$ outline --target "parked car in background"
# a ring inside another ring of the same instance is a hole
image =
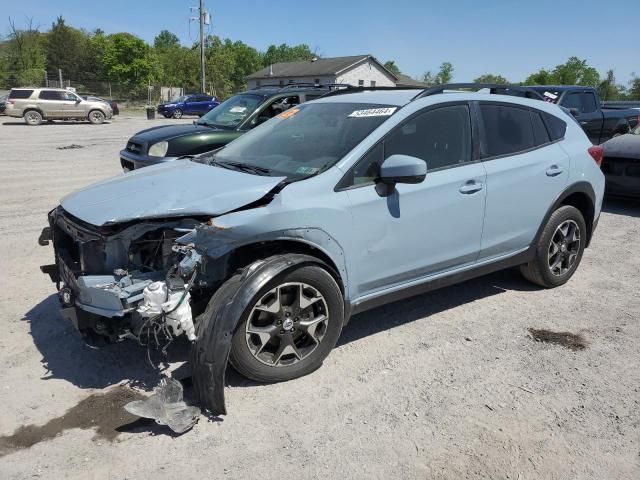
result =
[[[633,128],[640,123],[640,112],[633,108],[603,108],[596,88],[579,86],[536,86],[527,87],[539,92],[544,96],[546,101],[557,104],[568,109],[575,117],[593,144],[598,145],[615,136],[627,133]]]
[[[108,104],[111,108],[114,116],[119,114],[119,108],[117,103],[113,100],[107,100],[100,97],[98,97],[90,95],[81,95],[81,96],[84,100],[91,101],[102,102]]]
[[[604,156],[602,164],[602,170],[606,178],[606,193],[613,195],[640,198],[640,124],[629,133],[609,140],[603,144],[604,152]]]
[[[63,314],[85,335],[117,340],[126,337],[149,338],[149,331],[186,336],[192,343],[191,368],[194,386],[202,406],[215,414],[226,413],[223,390],[228,361],[245,377],[271,383],[296,378],[317,370],[335,345],[352,314],[507,267],[519,266],[526,279],[547,289],[565,284],[577,270],[599,220],[605,180],[599,166],[602,147],[592,145],[574,120],[557,106],[528,98],[472,92],[442,93],[456,89],[456,84],[420,91],[404,89],[339,91],[285,110],[223,148],[195,158],[161,164],[106,180],[67,195],[49,215],[49,225],[40,236],[41,245],[53,241],[55,263],[41,267],[59,287]],[[264,91],[241,93],[214,118],[216,127],[232,129],[260,116]],[[268,97],[269,109],[284,99]],[[294,91],[282,92],[289,100]]]
[[[173,102],[166,103],[158,105],[157,112],[168,118],[180,118],[184,115],[191,115],[202,116],[217,106],[221,103],[213,96],[205,94],[192,94],[182,96]]]
[[[123,170],[128,171],[163,162],[172,161],[181,156],[200,154],[223,146],[260,124],[281,112],[306,101],[317,98],[330,91],[330,87],[296,84],[285,87],[266,87],[252,90],[233,96],[192,124],[183,124],[150,128],[139,132],[129,139],[125,148],[120,151],[120,159]]]
[[[109,105],[101,101],[91,101],[85,100],[73,92],[64,89],[44,88],[14,88],[10,92],[7,100],[5,114],[11,117],[22,117],[27,125],[40,125],[42,121],[65,120],[87,120],[94,124],[101,124],[107,119],[112,118],[112,110]]]
[[[6,106],[6,102],[8,95],[5,95],[0,97],[0,114],[4,114]]]

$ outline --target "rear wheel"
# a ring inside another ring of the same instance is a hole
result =
[[[562,206],[552,214],[539,239],[534,259],[530,262],[521,266],[521,271],[524,277],[530,281],[546,288],[551,288],[559,286],[567,282],[575,272],[581,260],[586,243],[586,223],[580,211],[572,206]]]
[[[41,124],[43,120],[42,114],[39,112],[35,110],[29,110],[23,114],[23,118],[26,124],[33,126],[36,126]]]
[[[88,120],[93,124],[102,124],[105,120],[105,116],[101,111],[97,110],[93,110],[89,113],[88,118]]]
[[[183,112],[182,110],[178,108],[179,109],[175,109],[172,114],[173,118],[178,119],[182,118]]]

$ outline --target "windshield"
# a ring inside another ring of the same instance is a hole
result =
[[[289,109],[231,143],[214,155],[214,163],[241,165],[246,170],[273,176],[286,176],[290,180],[304,178],[321,172],[332,166],[365,138],[396,111],[397,107],[386,105],[354,103],[308,103]]]
[[[237,127],[252,113],[253,113],[264,97],[250,94],[240,94],[226,100],[203,116],[197,123],[203,124],[217,128],[226,129],[233,129]]]

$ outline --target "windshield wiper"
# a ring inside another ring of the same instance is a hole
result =
[[[225,168],[229,168],[230,167],[237,170],[244,171],[260,175],[270,175],[271,170],[265,167],[256,166],[256,165],[247,164],[225,160],[216,160],[212,163],[215,165],[219,165]]]

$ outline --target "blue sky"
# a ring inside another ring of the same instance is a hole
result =
[[[323,56],[337,56],[370,53],[382,61],[394,59],[404,73],[414,76],[435,69],[445,60],[454,64],[454,81],[469,81],[484,73],[498,73],[513,81],[521,81],[530,73],[542,67],[551,68],[573,55],[584,58],[601,72],[613,67],[618,83],[627,83],[633,71],[640,75],[640,1],[628,0],[616,4],[592,0],[540,0],[529,2],[514,0],[451,0],[447,2],[430,0],[310,1],[206,0],[205,4],[212,17],[211,33],[247,43],[262,50],[270,44],[291,44],[306,43]],[[108,33],[123,31],[133,33],[150,42],[161,29],[168,29],[177,35],[185,45],[197,39],[197,24],[189,22],[189,7],[196,4],[198,0],[0,0],[0,33],[7,34],[9,15],[20,24],[29,16],[45,30],[61,14],[71,25],[91,30],[100,27]]]

